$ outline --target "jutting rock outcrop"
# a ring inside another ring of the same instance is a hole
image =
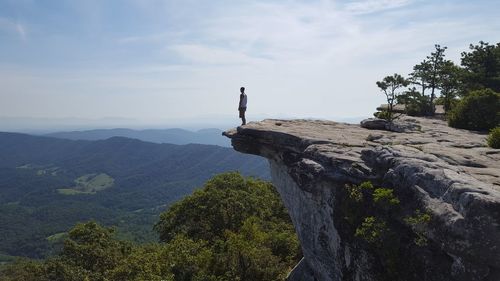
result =
[[[373,129],[368,120],[363,126],[325,121],[299,120],[265,120],[227,131],[223,134],[230,138],[236,151],[263,156],[269,159],[273,181],[290,215],[302,245],[304,258],[290,274],[289,280],[494,280],[500,280],[500,151],[486,147],[486,135],[468,131],[449,128],[442,120],[402,117],[395,126],[385,126],[383,130]]]

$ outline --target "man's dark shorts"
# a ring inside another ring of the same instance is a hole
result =
[[[242,107],[240,108],[239,109],[239,118],[241,118],[245,117],[245,115],[246,107]]]

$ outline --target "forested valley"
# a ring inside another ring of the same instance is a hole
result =
[[[246,178],[237,173],[226,173],[214,177],[207,182],[204,187],[171,206],[167,211],[163,212],[154,227],[159,236],[161,242],[157,243],[138,244],[119,238],[116,228],[105,227],[93,221],[78,224],[72,228],[64,239],[62,249],[44,260],[20,259],[3,267],[0,280],[40,280],[44,281],[61,280],[224,280],[282,280],[301,257],[300,246],[289,217],[272,185],[267,182],[251,178]]]
[[[96,141],[77,141],[10,133],[0,133],[0,263],[12,262],[16,257],[44,258],[59,252],[70,229],[80,222],[95,221],[104,227],[115,226],[119,238],[136,243],[146,243],[158,241],[158,236],[153,227],[162,212],[175,202],[190,194],[212,177],[222,172],[240,171],[243,175],[269,179],[268,163],[262,158],[237,153],[231,149],[218,146],[193,144],[187,145],[158,144],[120,137]]]

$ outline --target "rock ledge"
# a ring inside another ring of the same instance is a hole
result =
[[[346,237],[344,227],[337,218],[342,191],[347,184],[357,184],[369,180],[376,184],[390,187],[403,196],[400,213],[394,215],[396,221],[417,205],[431,214],[432,222],[422,231],[429,242],[428,246],[402,257],[417,265],[419,272],[408,270],[407,274],[400,275],[401,280],[500,280],[500,150],[486,147],[486,135],[450,128],[441,120],[403,117],[400,122],[411,125],[408,129],[392,131],[368,129],[355,125],[325,121],[303,120],[267,120],[255,122],[223,133],[231,139],[233,147],[238,151],[262,156],[269,159],[274,183],[288,209],[302,245],[304,256],[303,264],[297,268],[309,268],[317,280],[382,280],[376,253],[352,237]]]

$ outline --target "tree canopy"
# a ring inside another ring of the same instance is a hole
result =
[[[383,91],[387,99],[389,111],[394,107],[394,98],[405,104],[406,113],[410,115],[434,115],[436,104],[442,104],[447,114],[458,105],[459,99],[467,96],[477,90],[490,89],[495,92],[500,92],[500,43],[494,45],[481,41],[476,45],[471,44],[468,52],[461,52],[461,67],[450,60],[446,59],[445,54],[447,47],[435,44],[435,50],[422,61],[414,66],[412,71],[409,75],[406,83],[401,83],[407,79],[398,74],[388,76],[382,81],[377,82],[377,86]],[[391,91],[391,83],[398,86],[399,92]],[[413,86],[405,90],[401,89],[409,85]],[[392,118],[391,114],[387,114],[388,119]]]
[[[205,184],[204,188],[180,201],[163,213],[155,227],[159,234],[162,243],[153,243],[145,245],[138,245],[119,239],[114,228],[104,227],[93,221],[76,225],[67,235],[62,249],[58,254],[41,261],[23,259],[7,265],[0,269],[0,281],[88,281],[156,280],[183,281],[282,280],[301,257],[300,246],[289,217],[276,192],[270,183],[250,178],[245,178],[237,173],[226,173],[214,177]]]
[[[461,64],[465,72],[464,80],[466,89],[468,91],[487,88],[491,89],[496,92],[500,92],[500,42],[495,45],[480,41],[478,45],[471,44],[469,47],[470,52],[462,52],[461,57]]]
[[[393,111],[393,107],[396,100],[398,96],[402,94],[402,88],[403,88],[409,85],[409,81],[400,75],[396,73],[393,75],[384,77],[382,81],[375,82],[385,96],[388,104],[387,114],[386,119],[390,121],[394,120]]]

